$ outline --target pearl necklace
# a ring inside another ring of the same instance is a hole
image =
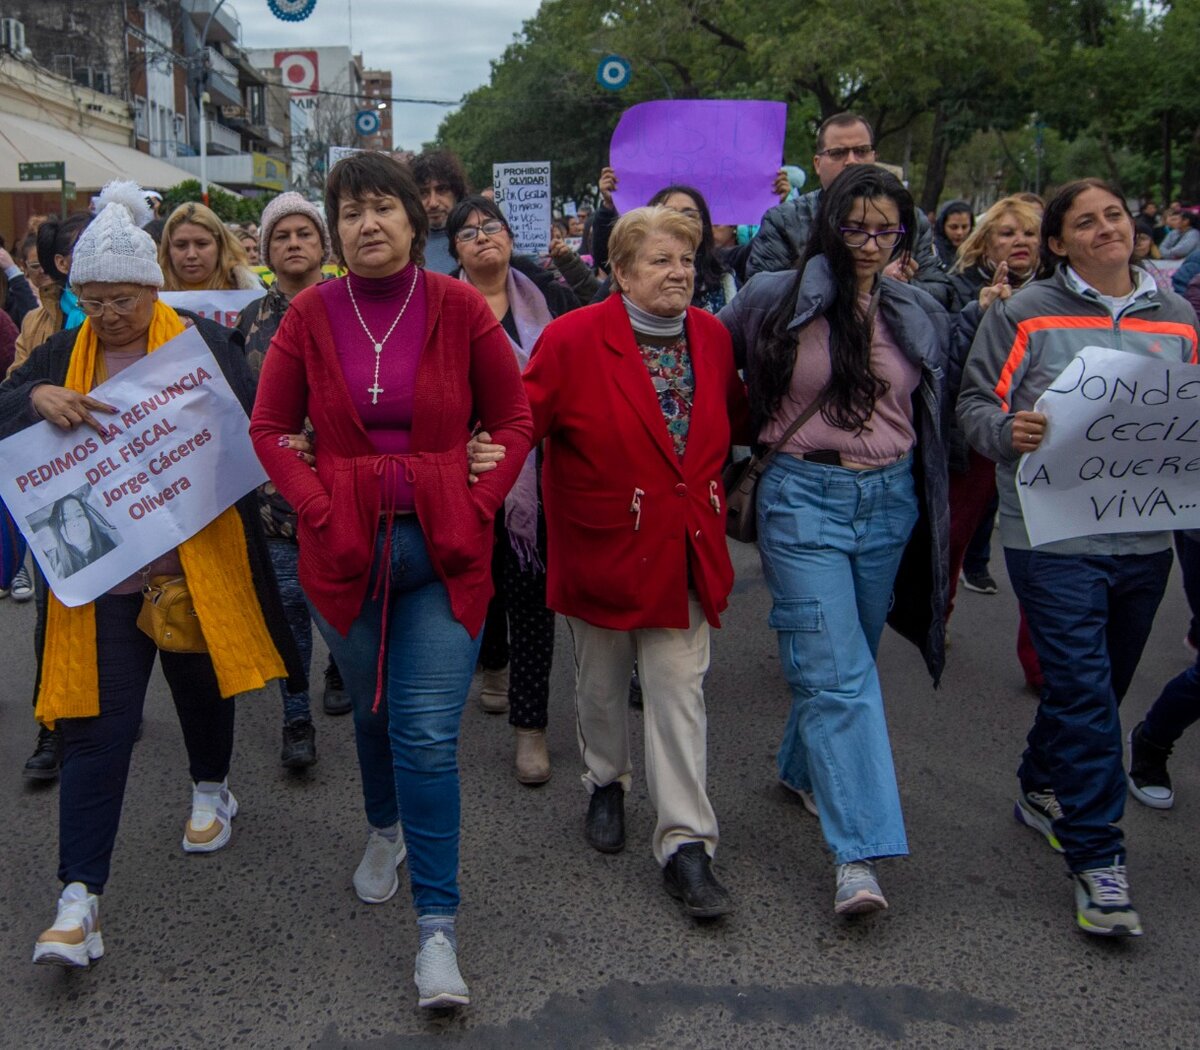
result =
[[[347,287],[352,305],[360,324],[373,345],[375,357],[373,383],[366,391],[372,395],[372,404],[378,404],[378,395],[385,391],[378,385],[381,356],[384,344],[390,336],[404,315],[414,292],[420,271],[414,266],[414,274],[405,300],[397,316],[381,340],[376,340],[364,320],[357,304],[353,289],[352,278],[347,275]]]

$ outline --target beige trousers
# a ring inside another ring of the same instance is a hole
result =
[[[700,840],[711,858],[718,842],[717,820],[706,793],[706,714],[702,683],[710,662],[710,633],[703,609],[693,593],[689,602],[689,629],[644,629],[616,632],[567,616],[575,650],[577,729],[580,748],[586,771],[582,777],[590,792],[618,780],[627,792],[631,782],[632,766],[628,727],[628,693],[635,655],[644,698],[646,783],[658,817],[651,848],[661,867],[680,846]]]

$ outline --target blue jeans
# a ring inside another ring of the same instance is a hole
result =
[[[784,454],[776,457],[762,478],[758,490],[759,546],[765,576],[774,600],[769,625],[778,632],[780,661],[794,698],[778,756],[779,778],[791,787],[814,791],[823,831],[837,863],[908,853],[908,849],[875,658],[901,557],[918,515],[910,457],[890,467],[861,471],[809,462]]]
[[[1200,540],[1182,532],[1176,532],[1175,537],[1176,550],[1183,576],[1183,584],[1191,615],[1187,637],[1193,647],[1200,649]]]
[[[1148,555],[1078,556],[1005,548],[1009,576],[1025,615],[1045,680],[1037,713],[1018,774],[1023,791],[1053,789],[1064,812],[1054,827],[1071,870],[1077,872],[1124,861],[1123,836],[1118,824],[1123,814],[1126,793],[1119,706],[1131,682],[1166,587],[1173,555],[1167,550]]]
[[[417,914],[455,915],[459,901],[458,878],[460,807],[457,749],[460,721],[480,645],[453,616],[447,591],[434,570],[416,517],[404,517],[395,522],[391,538],[391,582],[384,625],[382,599],[373,597],[384,551],[384,529],[379,531],[369,593],[347,636],[342,637],[317,613],[315,621],[335,658],[353,702],[356,741],[367,820],[372,827],[387,828],[400,821],[408,849],[411,887]],[[386,645],[383,692],[377,712],[373,714],[380,647]]]
[[[1170,747],[1179,739],[1187,728],[1200,719],[1200,655],[1194,664],[1170,681],[1147,713],[1143,728],[1144,735],[1153,743],[1163,747]],[[1184,587],[1191,614],[1188,639],[1193,646],[1200,647],[1200,542],[1179,531],[1175,537]]]
[[[310,609],[298,578],[298,545],[290,539],[270,537],[267,544],[286,618],[296,643],[305,675],[309,674],[312,654],[312,622]],[[310,699],[308,690],[293,694],[287,690],[285,679],[280,679],[279,686],[283,704],[284,723],[311,718]]]

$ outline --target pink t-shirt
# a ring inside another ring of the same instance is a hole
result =
[[[920,367],[910,361],[894,339],[883,317],[877,315],[870,352],[871,366],[874,374],[888,383],[888,390],[877,402],[863,432],[859,434],[830,425],[819,412],[807,421],[781,450],[797,456],[821,450],[837,450],[845,460],[872,467],[882,467],[894,463],[911,450],[916,440],[913,418],[912,396],[920,383]],[[769,445],[780,439],[794,420],[816,397],[830,378],[831,368],[829,349],[830,327],[824,317],[818,317],[802,328],[790,387],[777,411],[761,430],[759,441]]]

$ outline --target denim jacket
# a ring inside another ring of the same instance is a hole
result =
[[[948,589],[949,512],[946,437],[947,417],[947,372],[953,363],[954,323],[943,307],[924,291],[886,277],[882,281],[879,311],[906,357],[921,368],[921,380],[913,399],[916,436],[912,468],[921,512],[898,571],[888,623],[920,649],[936,686],[944,665],[944,636]],[[797,275],[793,270],[755,275],[718,316],[731,333],[737,365],[745,368],[755,351],[765,322],[781,298],[791,294]],[[836,286],[827,261],[821,255],[810,260],[800,277],[789,329],[794,332],[825,311],[835,298]]]

